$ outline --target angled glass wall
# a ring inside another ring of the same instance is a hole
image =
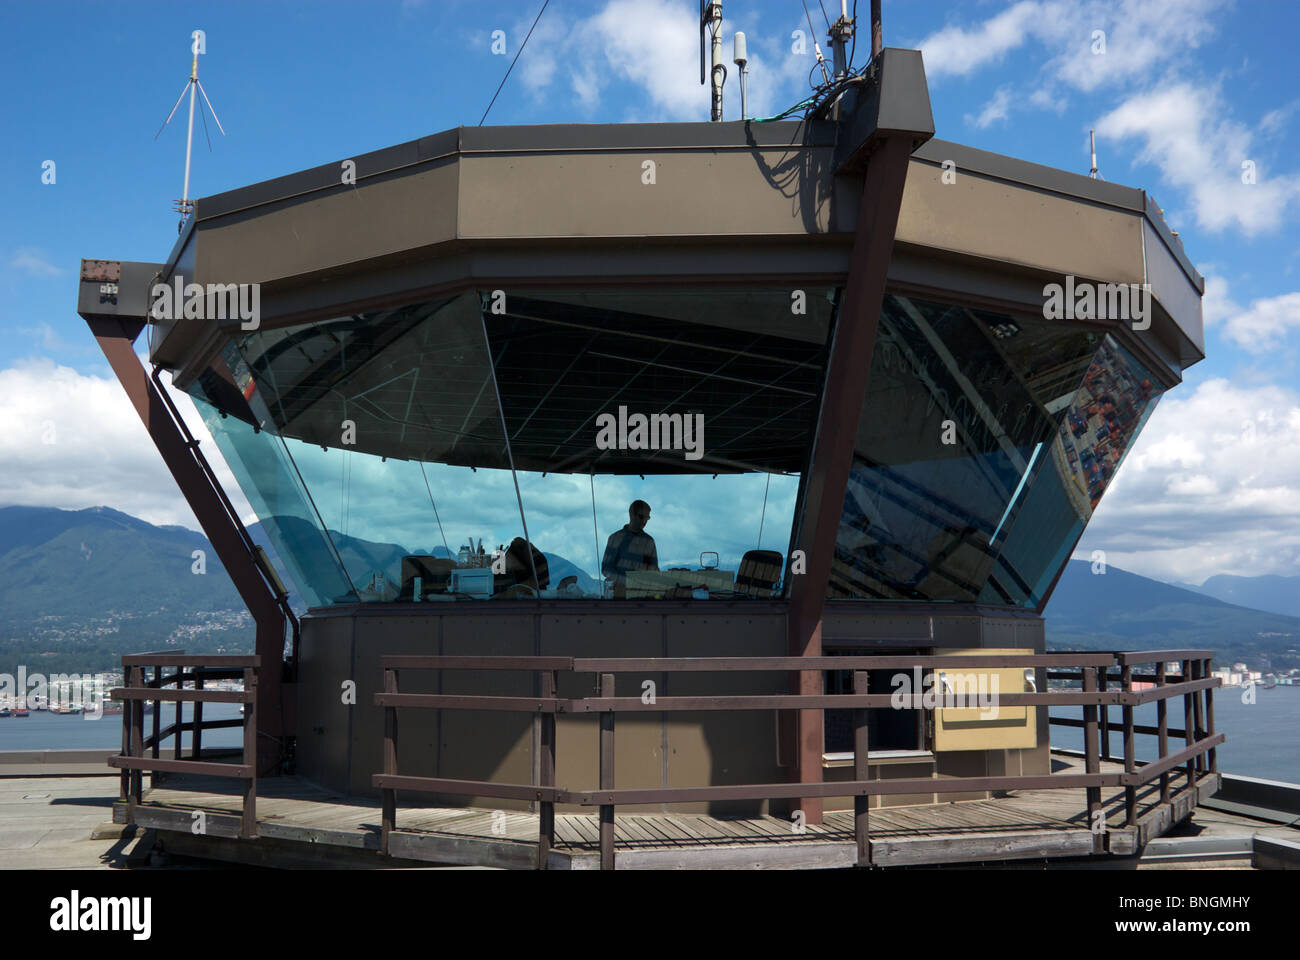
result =
[[[239,336],[229,347],[230,387],[212,370],[195,391],[224,450],[247,447],[279,462],[298,485],[301,502],[291,511],[257,488],[277,483],[266,469],[236,471],[268,530],[311,518],[314,537],[282,537],[275,543],[310,603],[410,600],[771,597],[779,592],[801,472],[810,452],[835,309],[834,289],[709,290],[476,291],[448,299]]]
[[[1160,392],[1152,375],[1108,336],[1071,323],[997,314],[961,306],[890,295],[884,302],[827,595],[832,598],[976,602],[1035,608],[1068,554],[1124,454],[1152,410]]]

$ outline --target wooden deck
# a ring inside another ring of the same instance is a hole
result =
[[[238,840],[240,800],[237,783],[218,778],[176,774],[148,791],[133,813],[136,824],[167,832],[166,846],[179,852],[265,865],[376,866],[431,864],[536,869],[538,818],[536,813],[470,808],[399,807],[388,859],[379,855],[380,803],[335,794],[294,776],[258,781],[258,840]],[[1018,791],[995,799],[873,809],[869,814],[872,864],[881,867],[1094,856],[1093,836],[1088,827],[1084,789]],[[616,815],[616,869],[770,869],[855,867],[852,812],[828,812],[823,823],[796,831],[791,822],[773,817],[729,819],[696,814],[620,814]],[[1132,856],[1194,810],[1190,792],[1175,792],[1173,804],[1160,805],[1156,784],[1139,793],[1139,826],[1125,827],[1122,787],[1101,791],[1107,818],[1106,855]],[[557,814],[556,841],[546,864],[548,869],[596,869],[600,861],[596,811],[589,815]],[[1198,783],[1198,802],[1218,790],[1218,775],[1205,774]],[[129,807],[119,800],[113,819],[127,823]],[[1054,768],[1081,766],[1078,761],[1054,758]],[[203,833],[197,835],[195,811],[203,811]],[[1176,788],[1186,783],[1181,775],[1173,780]]]

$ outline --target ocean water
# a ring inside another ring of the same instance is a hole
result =
[[[1255,703],[1242,703],[1242,688],[1221,688],[1214,691],[1215,730],[1226,735],[1226,742],[1216,749],[1219,772],[1300,783],[1300,687],[1277,687],[1265,690],[1257,684],[1254,690]],[[1083,728],[1051,727],[1052,746],[1079,750],[1083,748]],[[1111,757],[1123,758],[1122,728],[1117,730],[1115,725],[1122,723],[1122,710],[1111,706],[1109,713],[1110,723]],[[1156,758],[1157,740],[1156,736],[1135,735],[1135,749],[1138,760],[1152,760]],[[1177,696],[1168,701],[1168,723],[1171,728],[1183,727],[1183,699]],[[1155,726],[1157,722],[1156,704],[1150,703],[1134,708],[1135,723]],[[1051,715],[1082,719],[1082,707],[1051,707]],[[1170,753],[1183,748],[1183,740],[1170,738]]]
[[[84,715],[62,715],[32,710],[27,718],[0,718],[0,751],[18,750],[71,749],[120,749],[123,723],[121,714],[107,714],[97,718]],[[204,731],[203,742],[205,747],[233,747],[242,744],[242,728],[233,727]],[[240,704],[211,703],[204,705],[204,720],[235,719],[240,717]],[[165,728],[174,718],[175,704],[163,704],[160,719],[161,727]],[[146,738],[152,733],[153,715],[148,713],[143,720]],[[185,705],[184,720],[192,720],[193,705]],[[175,740],[168,737],[163,746],[163,751],[170,751]],[[182,738],[183,747],[189,748],[191,736],[187,731]]]

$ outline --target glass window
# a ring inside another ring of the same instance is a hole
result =
[[[321,582],[320,556],[351,589],[342,593],[315,583],[303,591],[316,602],[406,600],[772,597],[780,592],[801,473],[810,452],[838,292],[812,288],[756,290],[477,291],[438,301],[239,336],[228,349],[232,383],[210,401],[215,410],[238,409],[263,446],[274,436],[276,455],[299,483],[303,511],[314,517],[314,540],[285,540],[284,549],[304,555],[289,567],[293,576]],[[262,496],[254,506],[269,524],[288,525],[275,514],[280,501]],[[265,473],[245,472],[240,485],[265,483]]]
[[[833,598],[900,599],[1002,603],[1035,607],[1072,545],[1129,443],[1143,424],[1158,391],[1148,373],[1111,340],[1078,325],[1029,317],[1016,317],[891,295],[885,298],[827,595]]]

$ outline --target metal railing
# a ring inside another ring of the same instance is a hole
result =
[[[383,656],[384,688],[373,701],[385,710],[383,772],[372,777],[372,785],[383,792],[381,851],[387,853],[396,821],[396,791],[534,801],[539,804],[538,866],[543,869],[555,838],[555,803],[599,807],[600,868],[614,868],[614,809],[620,804],[853,797],[858,865],[870,865],[868,814],[871,796],[1020,790],[1086,788],[1090,825],[1098,822],[1102,787],[1125,787],[1127,824],[1136,824],[1136,789],[1159,775],[1162,801],[1169,800],[1169,771],[1184,762],[1194,799],[1198,770],[1216,770],[1212,749],[1225,738],[1213,730],[1212,688],[1220,681],[1202,676],[1212,652],[1183,650],[1145,653],[1092,653],[714,658],[597,658],[557,657]],[[1084,711],[1086,773],[869,780],[868,709],[877,708],[931,709],[966,705],[953,699],[919,692],[868,694],[868,670],[915,669],[1075,668],[1078,673],[1049,672],[1049,678],[1079,680],[1079,690],[997,694],[997,706],[1082,706]],[[843,781],[617,789],[614,780],[615,717],[619,713],[731,710],[809,710],[852,709],[855,747],[853,780]],[[539,776],[536,785],[400,775],[397,768],[398,708],[525,712],[541,716]],[[646,673],[768,671],[797,672],[852,671],[854,693],[656,697],[615,697],[614,680],[617,673]],[[501,670],[540,674],[540,694],[532,697],[401,693],[398,678],[401,670]],[[555,785],[556,715],[562,714],[599,716],[599,787],[594,790],[569,790]],[[1124,710],[1125,771],[1101,773],[1097,713],[1114,705]],[[1160,704],[1160,759],[1138,768],[1132,737],[1141,730],[1133,723],[1132,707],[1152,700]],[[1165,701],[1176,696],[1185,697],[1185,749],[1169,755]],[[598,696],[566,699],[557,695],[560,673],[596,674]],[[1134,690],[1134,665],[1159,661],[1153,690]],[[1185,678],[1173,683],[1164,673],[1164,660],[1182,659]],[[1118,661],[1123,689],[1105,688],[1106,677]],[[1094,851],[1102,852],[1105,837],[1094,829]]]
[[[151,772],[151,786],[158,784],[157,774],[171,772],[235,778],[243,781],[240,838],[257,837],[256,798],[257,684],[261,658],[255,655],[186,655],[175,653],[147,653],[123,656],[124,687],[112,689],[110,698],[124,702],[121,755],[108,758],[109,765],[121,769],[121,799],[128,803],[128,822],[133,822],[135,806],[142,801],[142,772]],[[202,731],[236,726],[244,729],[239,763],[203,761]],[[243,703],[243,718],[203,721],[203,703]],[[243,691],[203,690],[206,680],[243,679]],[[161,726],[161,704],[176,703],[176,717],[165,728]],[[153,703],[152,734],[144,737],[145,704]],[[183,758],[182,733],[192,731],[190,758]],[[174,737],[172,759],[160,756],[165,738]],[[183,704],[194,703],[193,721],[183,720]],[[163,667],[174,669],[164,674]]]

